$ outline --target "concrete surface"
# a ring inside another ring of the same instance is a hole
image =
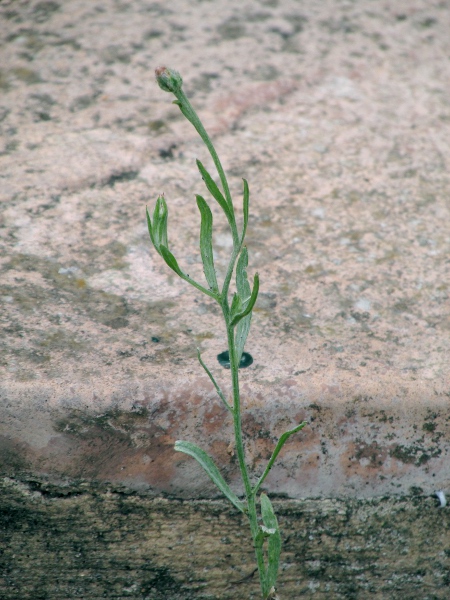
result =
[[[280,433],[304,418],[311,424],[289,442],[267,482],[267,490],[293,498],[312,497],[358,498],[407,493],[412,487],[429,496],[450,486],[449,273],[450,3],[434,0],[293,2],[285,0],[208,2],[89,1],[43,2],[17,0],[0,4],[1,250],[1,391],[0,418],[2,474],[12,477],[39,475],[61,484],[75,478],[114,482],[152,494],[199,499],[216,494],[193,460],[172,452],[175,439],[192,440],[211,452],[234,488],[240,490],[229,421],[195,359],[196,345],[227,391],[229,374],[215,359],[225,348],[223,330],[216,307],[174,277],[150,248],[143,211],[163,191],[169,204],[172,249],[182,265],[199,278],[198,217],[193,194],[205,192],[195,167],[196,156],[211,166],[196,134],[154,82],[153,68],[164,63],[181,71],[188,94],[211,133],[229,177],[237,208],[241,202],[241,177],[248,178],[251,194],[251,216],[248,235],[249,272],[260,271],[261,291],[247,348],[255,360],[242,374],[248,459],[259,473]],[[220,275],[230,243],[224,222],[216,218],[216,263]]]

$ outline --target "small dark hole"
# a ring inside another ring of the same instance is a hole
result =
[[[156,337],[157,336],[152,336],[151,339],[152,342],[156,343],[160,342],[160,338]]]
[[[174,157],[174,153],[173,151],[177,148],[177,144],[172,144],[167,148],[163,148],[159,150],[159,156],[164,159],[173,159]]]
[[[230,365],[229,352],[225,351],[216,356],[217,357],[219,364],[225,368],[229,369]],[[245,368],[249,366],[253,363],[253,359],[251,355],[247,352],[243,352],[240,361],[239,368]]]

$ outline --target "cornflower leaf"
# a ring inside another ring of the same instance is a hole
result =
[[[230,411],[233,415],[233,409],[227,401],[223,393],[212,374],[201,358],[200,350],[197,347],[197,352],[198,360],[208,376],[210,380],[213,384],[221,400],[229,412]]]
[[[175,443],[174,449],[191,456],[197,460],[197,461],[203,468],[213,482],[235,507],[241,512],[245,513],[246,509],[244,505],[230,488],[223,478],[213,460],[199,447],[192,443],[178,440]]]
[[[154,211],[152,223],[148,210],[146,211],[147,215],[147,223],[151,240],[156,250],[162,257],[166,263],[176,274],[196,288],[217,301],[219,300],[219,291],[216,285],[213,289],[208,289],[194,280],[188,275],[183,272],[179,266],[177,260],[168,248],[167,233],[167,206],[163,198],[159,197]],[[162,243],[161,239],[167,243]]]
[[[165,245],[160,245],[159,250],[160,253],[167,265],[176,273],[181,277],[186,278],[186,275],[183,273],[178,265],[177,261],[174,256]]]
[[[233,206],[229,204],[213,179],[201,162],[197,158],[196,162],[197,166],[204,181],[208,190],[211,194],[216,200],[222,208],[226,214],[231,216],[234,212]]]
[[[172,104],[177,105],[180,109],[182,113],[188,121],[192,123],[192,116],[191,112],[184,102],[183,104],[180,100],[176,100],[172,102]]]
[[[205,200],[199,195],[196,196],[198,206],[201,216],[200,243],[200,249],[205,277],[209,286],[213,291],[218,292],[218,287],[215,269],[214,267],[212,241],[212,229],[213,219],[211,211]]]
[[[230,325],[232,327],[236,325],[245,317],[250,314],[253,308],[257,298],[259,289],[259,277],[257,272],[254,277],[253,289],[250,297],[244,309],[239,313],[231,316],[231,320]]]
[[[244,189],[243,200],[243,227],[241,239],[241,244],[243,243],[246,233],[248,223],[249,213],[249,189],[248,182],[243,178]]]
[[[282,448],[291,435],[295,434],[306,426],[307,422],[303,420],[303,422],[292,429],[286,432],[281,435],[269,461],[263,474],[258,481],[253,490],[253,492],[255,495],[260,487],[267,476],[277,457]]]
[[[159,196],[156,203],[153,215],[153,232],[155,243],[155,247],[159,253],[159,248],[162,244],[168,248],[167,228],[168,214],[168,209],[167,205],[163,196]]]
[[[232,204],[228,203],[211,176],[200,161],[198,159],[196,162],[200,173],[208,190],[221,207],[227,219],[233,234],[233,239],[237,238],[237,231],[234,213],[234,209]]]
[[[251,291],[247,275],[246,269],[248,265],[248,255],[247,248],[243,247],[236,266],[236,282],[238,293],[241,298],[248,299],[243,303],[243,307],[246,308],[246,304],[251,296]],[[250,328],[251,323],[252,313],[250,312],[247,316],[243,318],[238,322],[235,340],[237,352],[237,359],[239,364]]]
[[[266,529],[264,532],[268,534],[268,564],[265,575],[266,593],[268,593],[275,586],[279,565],[281,549],[281,537],[276,516],[274,512],[273,507],[267,495],[263,493],[260,498],[261,504],[261,512],[264,525]],[[270,532],[274,530],[274,534]]]
[[[237,352],[237,356],[238,364],[240,363],[250,328],[251,322],[251,313],[245,317],[240,320],[237,325],[237,329],[235,339],[236,346]]]
[[[146,207],[146,213],[147,223],[149,234],[153,245],[155,248],[155,241],[154,236],[152,223],[148,209],[148,207]]]
[[[235,293],[233,297],[230,309],[230,316],[231,320],[242,311],[242,300],[239,294]]]
[[[248,280],[246,269],[248,265],[248,252],[246,247],[244,246],[240,254],[236,267],[236,283],[237,291],[240,297],[244,299],[243,307],[247,306],[245,300],[249,301],[251,294],[251,289]]]

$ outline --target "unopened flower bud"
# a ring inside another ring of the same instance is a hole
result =
[[[157,82],[161,89],[168,92],[176,93],[181,89],[182,85],[182,79],[180,74],[176,70],[170,69],[166,67],[159,67],[155,70],[156,78]]]

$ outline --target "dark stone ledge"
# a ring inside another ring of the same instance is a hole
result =
[[[37,478],[21,481],[7,477],[1,481],[0,522],[2,533],[0,596],[5,600],[117,599],[148,600],[226,600],[238,598],[259,598],[251,545],[248,539],[244,519],[222,501],[183,501],[171,498],[153,498],[122,487],[81,481],[56,485]],[[417,490],[408,496],[341,500],[335,499],[275,500],[284,542],[278,592],[282,599],[312,598],[319,600],[375,599],[432,600],[448,598],[450,545],[448,535],[450,514],[447,508],[440,508],[437,498],[425,496]]]

